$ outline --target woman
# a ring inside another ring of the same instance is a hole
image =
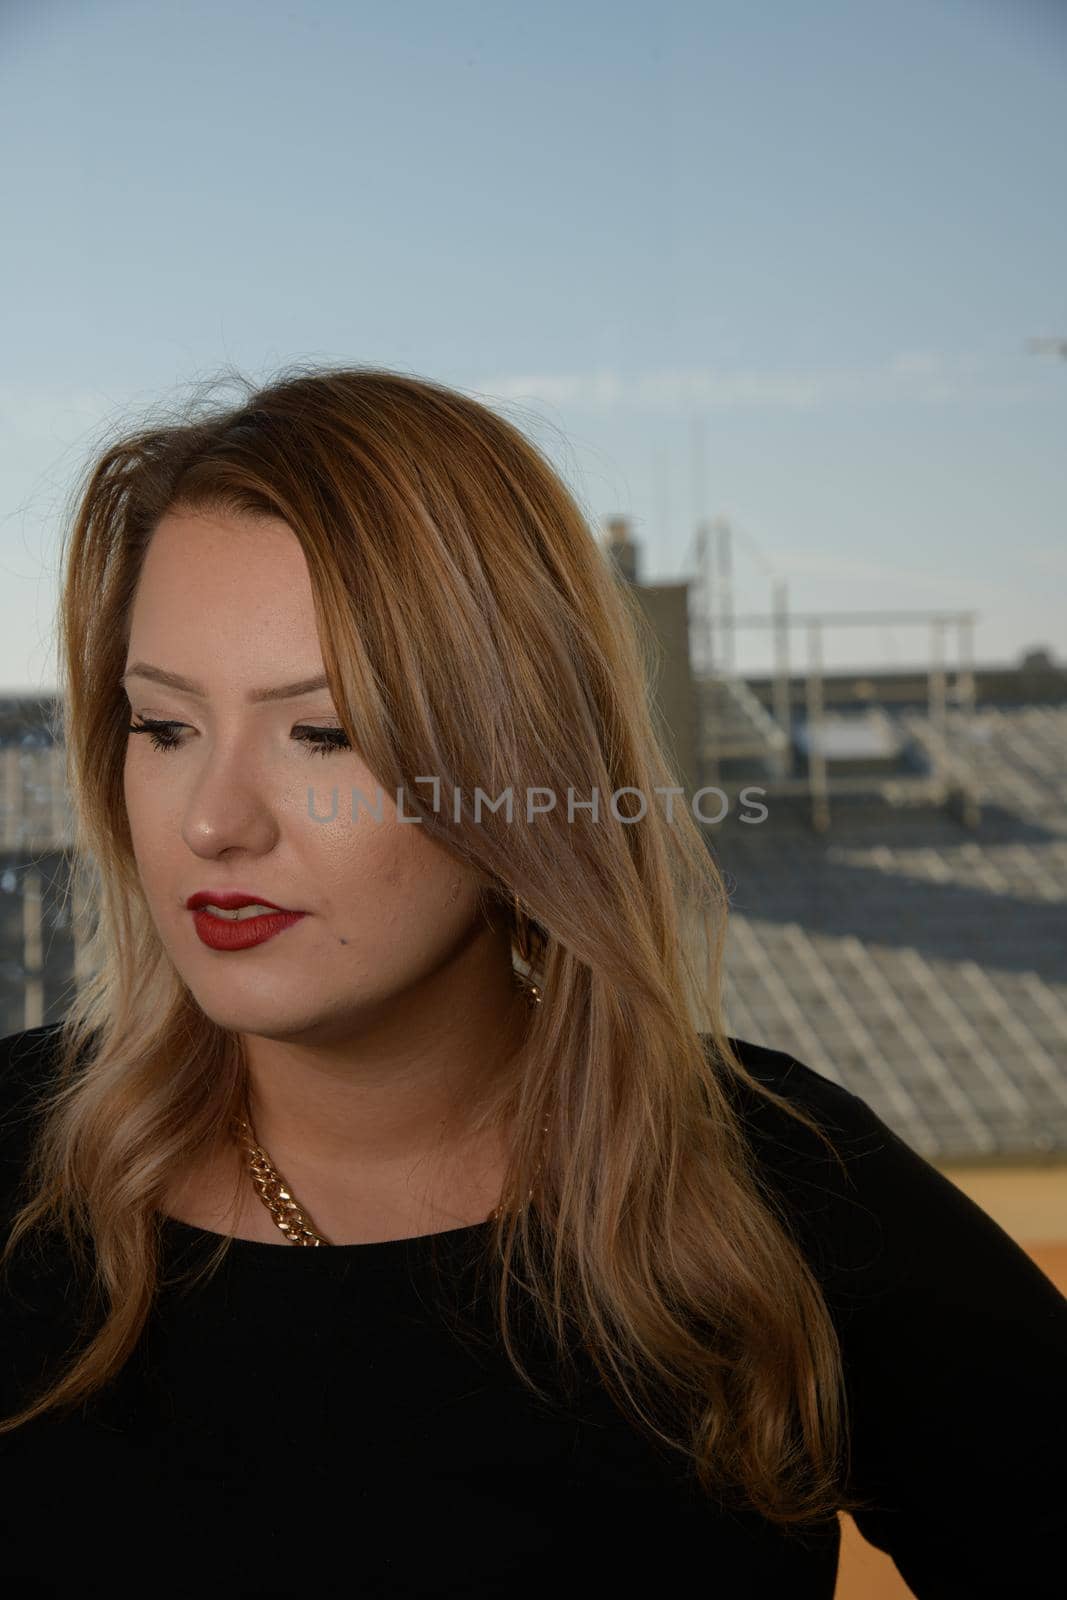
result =
[[[889,1553],[917,1595],[1059,1594],[1067,1302],[1004,1232],[850,1094],[791,1057],[726,1036],[718,995],[726,903],[713,861],[685,803],[663,804],[675,778],[653,731],[639,625],[573,498],[535,447],[504,418],[456,391],[386,370],[302,370],[238,400],[163,419],[105,450],[83,485],[65,556],[61,619],[63,731],[92,938],[91,971],[62,1022],[3,1040],[4,1225],[2,1574],[71,1594],[133,1580],[152,1593],[534,1595],[596,1581],[677,1589],[696,1564],[714,1593],[827,1598],[834,1592],[841,1508]]]

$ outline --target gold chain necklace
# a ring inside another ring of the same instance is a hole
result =
[[[279,1229],[292,1244],[302,1246],[322,1246],[331,1243],[315,1229],[308,1214],[295,1198],[268,1155],[256,1141],[250,1118],[246,1115],[232,1118],[232,1128],[236,1139],[245,1153],[253,1186]],[[521,982],[531,1004],[541,1004],[542,990],[526,977]],[[490,1214],[488,1221],[496,1220],[504,1210],[502,1202]],[[547,1115],[542,1129],[547,1136],[548,1120]],[[533,1199],[534,1187],[530,1187],[528,1200]],[[538,1160],[537,1173],[542,1169]]]

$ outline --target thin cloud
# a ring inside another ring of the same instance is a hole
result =
[[[957,569],[939,573],[927,567],[915,567],[872,559],[842,557],[831,551],[815,549],[767,551],[777,574],[784,577],[854,580],[905,585],[913,589],[943,596],[980,593],[993,597],[1003,594],[1003,580],[991,576],[986,578],[969,571],[963,577]]]
[[[840,404],[855,405],[907,404],[940,405],[970,401],[1017,404],[1040,395],[1032,385],[1000,380],[982,381],[980,359],[969,355],[950,358],[937,351],[907,349],[877,367],[776,371],[671,368],[626,376],[608,368],[589,373],[523,373],[486,376],[477,387],[484,393],[505,400],[538,401],[561,408],[603,412],[616,410],[661,411],[780,409],[812,411]]]
[[[1045,572],[1049,572],[1059,576],[1067,577],[1067,547],[1055,545],[1038,546],[1029,551],[1022,551],[1017,553],[1026,564]]]

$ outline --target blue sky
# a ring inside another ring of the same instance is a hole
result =
[[[399,3],[7,0],[0,10],[0,131],[8,241],[0,259],[0,689],[53,686],[58,533],[75,478],[106,433],[229,366],[258,381],[292,360],[371,362],[447,381],[504,409],[545,447],[592,517],[632,516],[648,579],[685,576],[696,516],[726,518],[734,532],[736,606],[749,613],[769,608],[771,575],[786,579],[795,610],[975,609],[979,662],[1007,661],[1036,644],[1067,656],[1067,359],[1027,349],[1030,336],[1067,336],[1067,6],[1051,0],[709,0],[704,3]],[[925,630],[882,626],[830,635],[828,665],[891,665],[925,659]],[[766,640],[749,631],[738,640],[741,669],[766,667]]]

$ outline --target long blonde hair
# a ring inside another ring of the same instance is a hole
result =
[[[28,1162],[26,1192],[1,1260],[30,1229],[58,1229],[107,1312],[90,1340],[39,1398],[0,1424],[0,1433],[85,1399],[118,1374],[137,1344],[159,1289],[161,1198],[183,1164],[215,1146],[244,1099],[246,1064],[240,1040],[202,1013],[163,950],[139,883],[122,792],[128,716],[121,688],[132,598],[152,531],[171,509],[284,519],[307,558],[327,676],[344,729],[388,794],[400,790],[433,838],[497,886],[501,905],[517,893],[532,920],[544,1003],[532,1010],[521,1070],[481,1116],[508,1118],[510,1162],[506,1193],[525,1194],[537,1174],[537,1206],[505,1209],[491,1232],[501,1341],[521,1378],[539,1393],[512,1336],[507,1285],[520,1275],[565,1367],[573,1328],[615,1402],[654,1437],[685,1456],[708,1492],[739,1497],[784,1527],[829,1518],[842,1506],[847,1427],[840,1345],[820,1284],[763,1187],[730,1087],[742,1082],[830,1142],[813,1119],[749,1075],[726,1035],[719,997],[728,900],[715,862],[685,802],[668,809],[651,799],[679,781],[653,722],[654,643],[571,490],[521,429],[485,403],[428,380],[384,369],[300,366],[224,405],[200,396],[106,445],[86,469],[66,534],[59,630],[62,723],[81,897],[91,904],[89,971],[58,1031],[58,1070]],[[439,774],[445,795],[543,788],[601,806],[511,827],[498,811],[434,810],[420,774]],[[649,802],[641,820],[609,803],[624,788]],[[222,1234],[209,1268],[222,1261],[231,1239]]]

